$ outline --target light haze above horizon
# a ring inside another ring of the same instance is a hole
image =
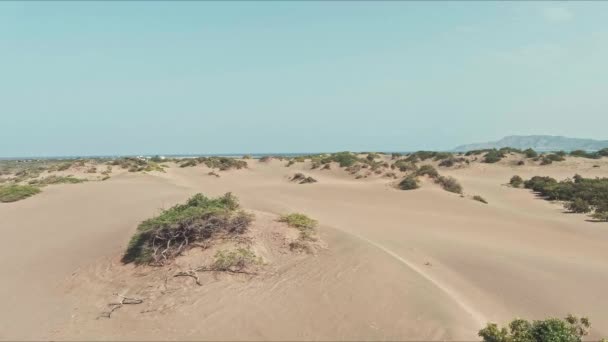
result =
[[[0,2],[0,157],[80,155],[236,153],[350,151],[410,151],[423,149],[446,150],[463,144],[496,140],[508,135],[544,134],[607,140],[608,109],[608,2],[312,2],[28,2],[20,2]]]

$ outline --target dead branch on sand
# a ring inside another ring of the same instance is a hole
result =
[[[108,306],[111,310],[103,312],[97,317],[100,318],[111,318],[112,313],[120,308],[125,305],[134,305],[143,303],[143,299],[126,297],[118,294],[118,293],[113,294],[121,298],[120,302],[113,303],[109,303]]]
[[[196,270],[189,270],[187,271],[182,271],[175,274],[174,277],[178,277],[185,276],[194,278],[197,285],[202,286],[202,285],[198,276],[196,272]]]

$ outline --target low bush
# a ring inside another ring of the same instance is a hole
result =
[[[233,272],[238,273],[243,271],[250,266],[254,265],[258,265],[263,263],[262,259],[256,255],[253,251],[243,248],[238,248],[238,249],[229,251],[227,250],[220,250],[215,254],[213,262],[210,269],[216,271]]]
[[[594,214],[598,217],[603,217],[603,213],[608,212],[608,178],[584,178],[580,175],[576,175],[571,179],[567,179],[559,182],[551,177],[546,177],[536,176],[524,182],[525,188],[535,191],[548,200],[555,200],[566,201],[565,208],[572,211],[578,212],[589,212],[594,209]],[[588,211],[587,210],[586,205],[590,206]]]
[[[433,166],[429,165],[423,165],[417,170],[415,174],[418,176],[422,176],[426,175],[430,177],[431,178],[435,178],[439,177],[439,173],[438,172]]]
[[[484,204],[488,204],[488,203],[482,196],[476,195],[474,197],[473,195],[473,200],[484,203]]]
[[[27,198],[36,194],[40,193],[41,190],[37,187],[29,185],[20,185],[12,184],[10,185],[4,185],[0,186],[0,202],[6,203],[18,201]]]
[[[82,183],[87,181],[87,179],[77,178],[70,176],[62,176],[53,175],[40,179],[33,180],[28,183],[31,185],[44,186],[58,184],[75,184]]]
[[[393,163],[394,167],[398,168],[401,172],[415,171],[419,169],[418,168],[416,164],[410,161],[404,160],[405,159],[401,159],[399,160],[398,160]]]
[[[565,204],[564,207],[569,211],[575,213],[588,213],[592,211],[592,209],[588,202],[580,198],[577,198]]]
[[[523,182],[523,180],[520,176],[516,175],[515,175],[510,179],[509,184],[513,187],[518,188],[522,186]]]
[[[399,189],[404,190],[411,190],[419,188],[419,184],[417,179],[414,175],[410,175],[401,180],[398,185]]]
[[[536,320],[531,322],[523,319],[515,319],[506,327],[499,328],[497,324],[493,323],[488,323],[486,327],[480,330],[478,334],[484,342],[581,342],[583,337],[587,335],[590,327],[590,322],[586,317],[580,318],[570,315],[568,315],[565,319],[551,318],[543,320]]]
[[[538,155],[538,153],[534,150],[531,148],[529,148],[525,150],[524,149],[523,153],[526,157],[527,158],[536,158]]]
[[[505,156],[504,152],[494,149],[492,149],[486,153],[482,161],[485,163],[495,163],[499,161]]]
[[[449,157],[451,158],[443,159],[438,165],[438,166],[443,167],[451,167],[457,164],[467,163],[468,165],[469,161],[467,159],[460,157]]]
[[[315,232],[315,229],[318,223],[316,220],[312,219],[307,216],[303,214],[297,213],[291,213],[280,217],[279,221],[287,223],[288,226],[298,229],[300,231],[300,235],[299,239],[305,241],[309,241],[314,240],[313,236]]]
[[[305,175],[301,173],[297,173],[289,179],[292,181],[301,184],[317,183],[317,180],[309,176],[308,177]]]
[[[263,163],[269,162],[274,158],[270,156],[261,156],[263,157],[259,158],[259,162],[265,162]]]
[[[462,186],[460,184],[455,178],[451,177],[439,176],[440,177],[436,178],[436,183],[437,183],[445,190],[449,192],[455,193],[462,194],[463,190]]]
[[[565,153],[558,152],[558,153],[547,154],[542,156],[541,159],[541,165],[548,165],[553,163],[554,162],[558,162],[563,161],[566,159],[564,157]]]
[[[337,152],[339,153],[334,153],[327,156],[320,161],[324,164],[334,161],[338,163],[340,167],[349,167],[360,161],[358,157],[354,154],[350,152]]]
[[[246,232],[252,220],[252,216],[240,210],[237,198],[229,193],[218,198],[208,198],[201,194],[196,194],[184,204],[180,204],[163,211],[157,216],[142,222],[138,227],[136,232],[130,241],[126,252],[122,260],[125,263],[133,262],[137,264],[166,264],[185,250],[191,247],[192,243],[208,240],[220,236],[236,236]]]

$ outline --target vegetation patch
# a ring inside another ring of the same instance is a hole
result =
[[[310,251],[312,248],[309,243],[317,240],[315,237],[316,233],[316,229],[318,222],[314,220],[303,214],[297,213],[292,213],[290,214],[281,216],[279,220],[281,222],[285,222],[289,226],[295,228],[299,231],[299,235],[298,239],[290,244],[290,248],[293,250],[298,249],[302,249],[308,251]]]
[[[208,198],[201,194],[196,194],[184,204],[177,205],[169,209],[163,211],[157,216],[143,222],[139,225],[135,234],[130,241],[126,252],[122,259],[124,263],[149,264],[161,265],[169,262],[185,250],[191,247],[193,243],[201,242],[218,237],[232,237],[240,235],[246,232],[252,220],[252,216],[239,210],[238,198],[228,193],[220,197],[214,198]]]
[[[309,176],[307,176],[301,173],[297,173],[292,177],[289,179],[293,182],[296,182],[300,184],[304,184],[315,183],[317,182],[317,180]]]
[[[413,171],[417,171],[418,169],[417,165],[414,162],[405,160],[406,159],[399,159],[392,164],[392,168],[396,168],[400,170],[398,171],[404,172]]]
[[[438,172],[433,166],[429,165],[423,165],[417,170],[415,174],[418,176],[423,176],[425,175],[430,177],[431,178],[435,178],[439,177],[439,173]]]
[[[183,168],[186,167],[191,167],[203,164],[208,167],[214,169],[219,169],[220,171],[224,171],[232,169],[240,169],[247,168],[248,165],[246,161],[233,158],[225,157],[199,157],[197,158],[190,158],[185,160],[181,162],[179,166]]]
[[[521,187],[523,183],[523,179],[519,176],[517,175],[515,175],[510,179],[509,183],[512,187],[516,188],[520,188]]]
[[[58,184],[75,184],[82,183],[88,181],[87,179],[78,178],[71,176],[62,176],[53,175],[40,179],[33,180],[28,183],[31,185],[44,186]]]
[[[601,221],[608,221],[608,178],[584,178],[579,175],[575,175],[573,179],[569,179],[558,181],[550,177],[546,177],[536,176],[524,182],[524,187],[533,190],[543,197],[548,200],[553,200],[566,201],[565,208],[570,211],[583,213],[593,211],[592,217]]]
[[[459,182],[454,178],[452,177],[440,176],[435,179],[436,183],[440,185],[443,189],[449,192],[460,194],[462,194],[463,190],[463,189]]]
[[[486,204],[488,204],[487,200],[485,200],[482,196],[478,195],[474,195],[476,196],[473,196],[473,200]]]
[[[523,319],[515,319],[506,327],[499,328],[497,324],[493,323],[488,323],[486,327],[480,330],[478,334],[484,342],[581,342],[583,337],[587,335],[591,325],[588,319],[584,317],[580,318],[569,314],[565,319],[551,318],[543,320],[536,320],[531,322]]]
[[[210,270],[237,273],[244,273],[244,270],[250,266],[263,264],[263,260],[252,251],[244,248],[240,248],[233,250],[219,250],[214,257],[214,261],[211,265]]]
[[[22,185],[13,184],[9,185],[4,185],[0,186],[0,202],[6,203],[18,201],[29,197],[39,193],[41,190],[37,187],[29,185]]]
[[[409,175],[401,180],[398,185],[399,189],[404,190],[411,190],[419,188],[419,183],[417,178],[413,175]]]

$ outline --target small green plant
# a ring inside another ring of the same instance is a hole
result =
[[[518,188],[522,186],[523,182],[523,180],[519,175],[515,175],[510,179],[509,184],[513,187]]]
[[[430,177],[430,178],[434,178],[439,177],[439,173],[438,172],[433,166],[429,165],[423,165],[417,170],[415,174],[418,176],[422,176],[426,175]]]
[[[455,178],[451,177],[440,176],[436,179],[436,183],[437,183],[445,190],[449,192],[460,194],[462,194],[463,190],[462,186],[460,184]]]
[[[493,150],[488,151],[484,157],[483,160],[484,163],[495,163],[499,161],[504,157],[504,153],[501,151],[495,149],[491,149]]]
[[[538,153],[534,150],[531,148],[529,148],[525,150],[524,149],[523,153],[526,157],[527,158],[536,158],[538,155]]]
[[[409,175],[399,182],[398,187],[402,190],[411,190],[419,188],[419,184],[417,179],[414,175]]]
[[[488,203],[483,197],[479,195],[475,195],[474,197],[473,195],[473,200],[486,204],[488,204]]]
[[[569,314],[565,319],[551,318],[543,320],[536,320],[531,322],[523,319],[515,319],[507,327],[499,328],[497,324],[493,323],[488,323],[486,327],[480,330],[478,334],[484,342],[581,342],[583,337],[587,335],[590,327],[590,322],[586,317],[580,318]]]
[[[0,186],[0,202],[6,203],[18,201],[29,197],[34,195],[40,193],[41,190],[37,187],[29,185],[20,185],[12,184],[10,185],[4,185]]]
[[[279,221],[287,223],[288,226],[298,229],[300,232],[300,239],[305,241],[310,240],[314,240],[315,229],[318,223],[316,220],[312,219],[307,216],[303,214],[297,213],[291,213],[280,217]]]
[[[219,250],[215,255],[215,260],[211,266],[211,270],[237,273],[242,272],[248,267],[254,265],[259,265],[263,263],[262,259],[256,255],[253,251],[243,248],[238,248],[238,249],[229,251],[227,250]]]

